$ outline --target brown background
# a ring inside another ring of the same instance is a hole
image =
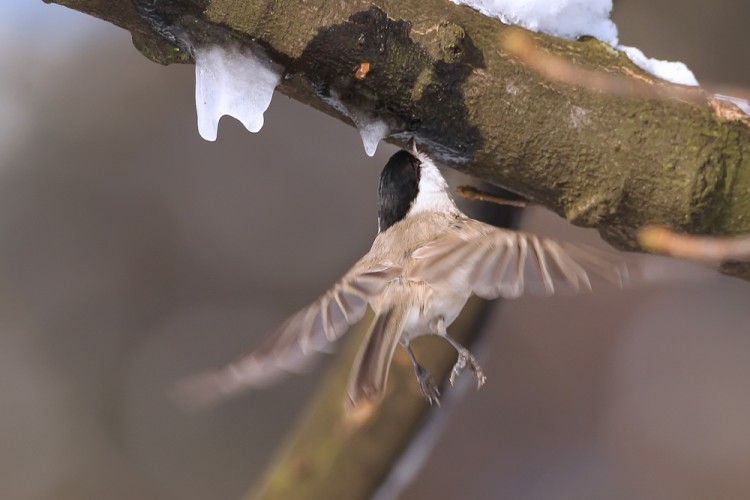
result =
[[[224,118],[216,144],[200,140],[195,123],[192,66],[161,68],[137,54],[125,32],[65,9],[27,0],[6,0],[0,8],[0,261],[0,498],[18,500],[237,499],[256,479],[315,388],[314,376],[293,378],[271,390],[249,394],[201,415],[185,416],[165,396],[165,389],[181,376],[226,362],[324,289],[368,248],[376,229],[376,188],[379,171],[393,148],[382,144],[375,158],[365,157],[356,131],[276,94],[260,134],[248,134],[237,122]],[[445,409],[445,431],[403,498],[616,499],[750,499],[750,317],[748,284],[684,266],[662,263],[671,274],[688,277],[670,284],[621,292],[612,290],[578,298],[522,299],[498,307],[483,354],[488,383],[480,393],[469,390],[456,409]],[[648,55],[685,61],[701,80],[750,87],[750,4],[740,1],[624,1],[616,3],[621,43],[641,47]],[[537,208],[528,212],[525,228],[570,239],[592,241],[597,237]]]

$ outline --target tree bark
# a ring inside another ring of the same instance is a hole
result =
[[[507,51],[501,40],[512,28],[467,7],[454,5],[446,0],[354,0],[346,2],[327,0],[135,0],[150,22],[144,21],[129,0],[54,0],[59,3],[110,21],[132,32],[135,45],[146,56],[161,63],[190,62],[188,40],[197,45],[212,43],[258,44],[287,71],[279,91],[351,124],[351,120],[325,102],[334,91],[346,105],[388,122],[393,133],[389,141],[401,145],[412,135],[443,163],[488,182],[510,189],[551,209],[577,225],[596,228],[615,247],[637,250],[636,231],[646,224],[658,224],[691,234],[731,236],[750,232],[750,118],[714,100],[699,88],[693,90],[663,82],[637,68],[623,54],[592,38],[572,42],[541,34],[530,34],[539,50],[585,68],[647,84],[672,97],[661,98],[615,95],[550,80]],[[721,271],[750,280],[750,263],[725,263]],[[363,78],[355,73],[364,61],[371,69]],[[165,36],[182,47],[165,42]]]

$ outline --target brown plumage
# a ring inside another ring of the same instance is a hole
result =
[[[380,230],[369,252],[327,292],[309,306],[292,316],[257,349],[220,370],[199,375],[182,383],[181,392],[194,404],[204,404],[247,388],[264,386],[284,373],[302,370],[315,352],[324,351],[365,314],[368,305],[375,311],[376,318],[355,360],[348,387],[348,404],[352,407],[379,400],[384,393],[391,360],[399,343],[407,349],[412,359],[420,388],[429,402],[438,402],[439,390],[428,373],[415,359],[408,344],[413,338],[431,333],[447,339],[457,350],[459,357],[451,377],[451,383],[465,365],[475,373],[479,387],[484,383],[484,375],[474,357],[447,335],[446,329],[456,318],[472,293],[487,299],[500,297],[515,298],[527,291],[547,295],[560,291],[572,293],[592,290],[591,277],[596,276],[621,287],[627,279],[627,268],[619,257],[605,252],[539,237],[531,234],[499,228],[471,219],[458,210],[439,171],[428,157],[415,150],[409,153],[403,150],[392,157],[383,172],[380,189]]]

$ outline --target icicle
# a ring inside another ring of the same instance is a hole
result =
[[[247,50],[242,52],[236,49],[217,46],[195,48],[196,74],[196,103],[199,133],[206,140],[213,141],[217,139],[218,124],[221,117],[227,115],[236,118],[251,132],[258,132],[264,124],[263,114],[270,104],[274,90],[281,80],[283,68]]]
[[[368,113],[357,110],[351,110],[342,102],[338,93],[332,90],[329,97],[321,97],[326,103],[340,113],[350,118],[354,123],[360,134],[366,154],[371,157],[375,154],[379,142],[390,135],[390,127],[384,120],[373,117]]]
[[[366,154],[371,157],[374,156],[380,141],[389,135],[389,127],[383,120],[376,120],[356,124],[358,128]]]

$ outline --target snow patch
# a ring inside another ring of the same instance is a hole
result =
[[[664,61],[646,57],[638,48],[619,45],[617,28],[610,18],[612,7],[612,0],[450,0],[456,4],[466,5],[488,16],[497,18],[507,24],[514,24],[522,26],[530,30],[564,38],[573,39],[583,35],[593,36],[626,53],[633,62],[646,71],[664,80],[685,85],[698,85],[696,78],[684,63]]]
[[[264,123],[263,114],[270,104],[274,90],[278,85],[283,74],[283,68],[267,59],[250,51],[218,46],[194,48],[196,75],[196,103],[199,134],[207,141],[216,141],[220,117],[227,115],[238,119],[250,132],[259,132]]]
[[[450,0],[456,4],[462,4],[471,7],[487,16],[498,18],[505,23],[520,25],[530,30],[570,39],[585,35],[593,36],[612,45],[617,43],[617,27],[609,18],[612,8],[612,0]]]
[[[646,57],[639,48],[620,45],[616,47],[627,54],[631,61],[641,68],[655,76],[673,83],[692,86],[697,86],[698,82],[691,70],[683,62],[673,62],[660,60]]]

